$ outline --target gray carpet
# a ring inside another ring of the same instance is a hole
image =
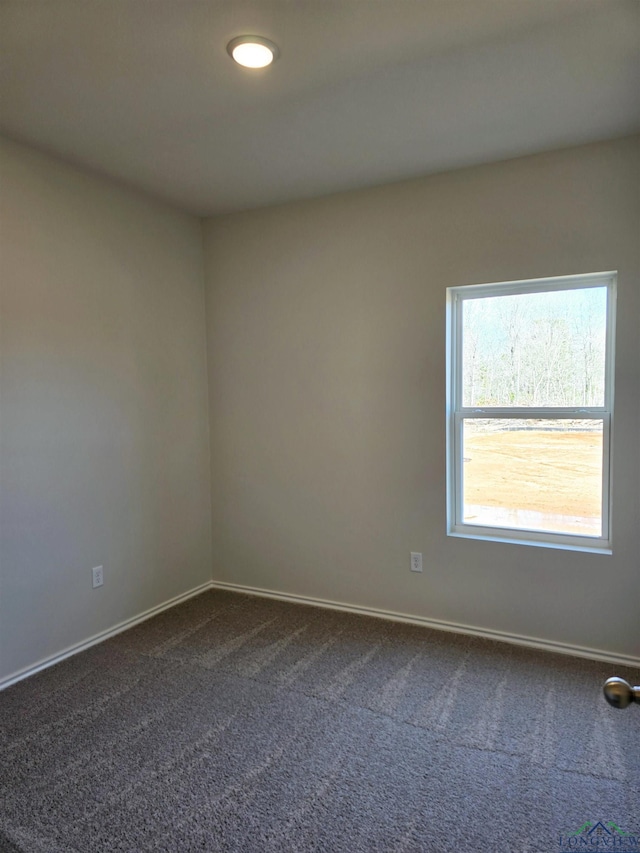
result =
[[[0,696],[0,850],[34,853],[73,853],[230,851],[264,853],[271,851],[391,852],[428,851],[539,853],[575,848],[588,831],[619,836],[616,851],[640,849],[623,831],[640,837],[640,707],[617,711],[605,704],[600,690],[605,677],[616,673],[638,683],[637,671],[369,618],[219,591],[207,593],[6,690]],[[571,832],[576,845],[562,847]]]

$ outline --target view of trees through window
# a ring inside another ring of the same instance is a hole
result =
[[[463,402],[465,406],[514,406],[553,407],[602,406],[604,401],[606,312],[607,290],[604,286],[581,289],[500,296],[465,300],[463,314],[463,354],[464,376]]]

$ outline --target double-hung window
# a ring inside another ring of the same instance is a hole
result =
[[[590,549],[611,550],[611,447],[613,408],[613,369],[616,274],[606,273],[448,288],[447,464],[448,532],[454,535]]]

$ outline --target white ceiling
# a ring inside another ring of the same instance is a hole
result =
[[[6,134],[153,194],[202,216],[392,181],[479,162],[489,161],[630,133],[640,129],[640,0],[73,0],[2,0],[0,7],[0,130]],[[225,53],[228,40],[243,33],[264,35],[279,44],[282,58],[269,69],[253,72],[236,66]]]

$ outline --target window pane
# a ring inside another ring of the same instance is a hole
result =
[[[466,300],[462,303],[463,345],[463,406],[537,407],[604,406],[607,287],[593,287],[570,290],[508,295]]]
[[[603,420],[466,419],[463,423],[463,521],[468,524],[599,537],[602,533],[601,502],[602,498]]]

